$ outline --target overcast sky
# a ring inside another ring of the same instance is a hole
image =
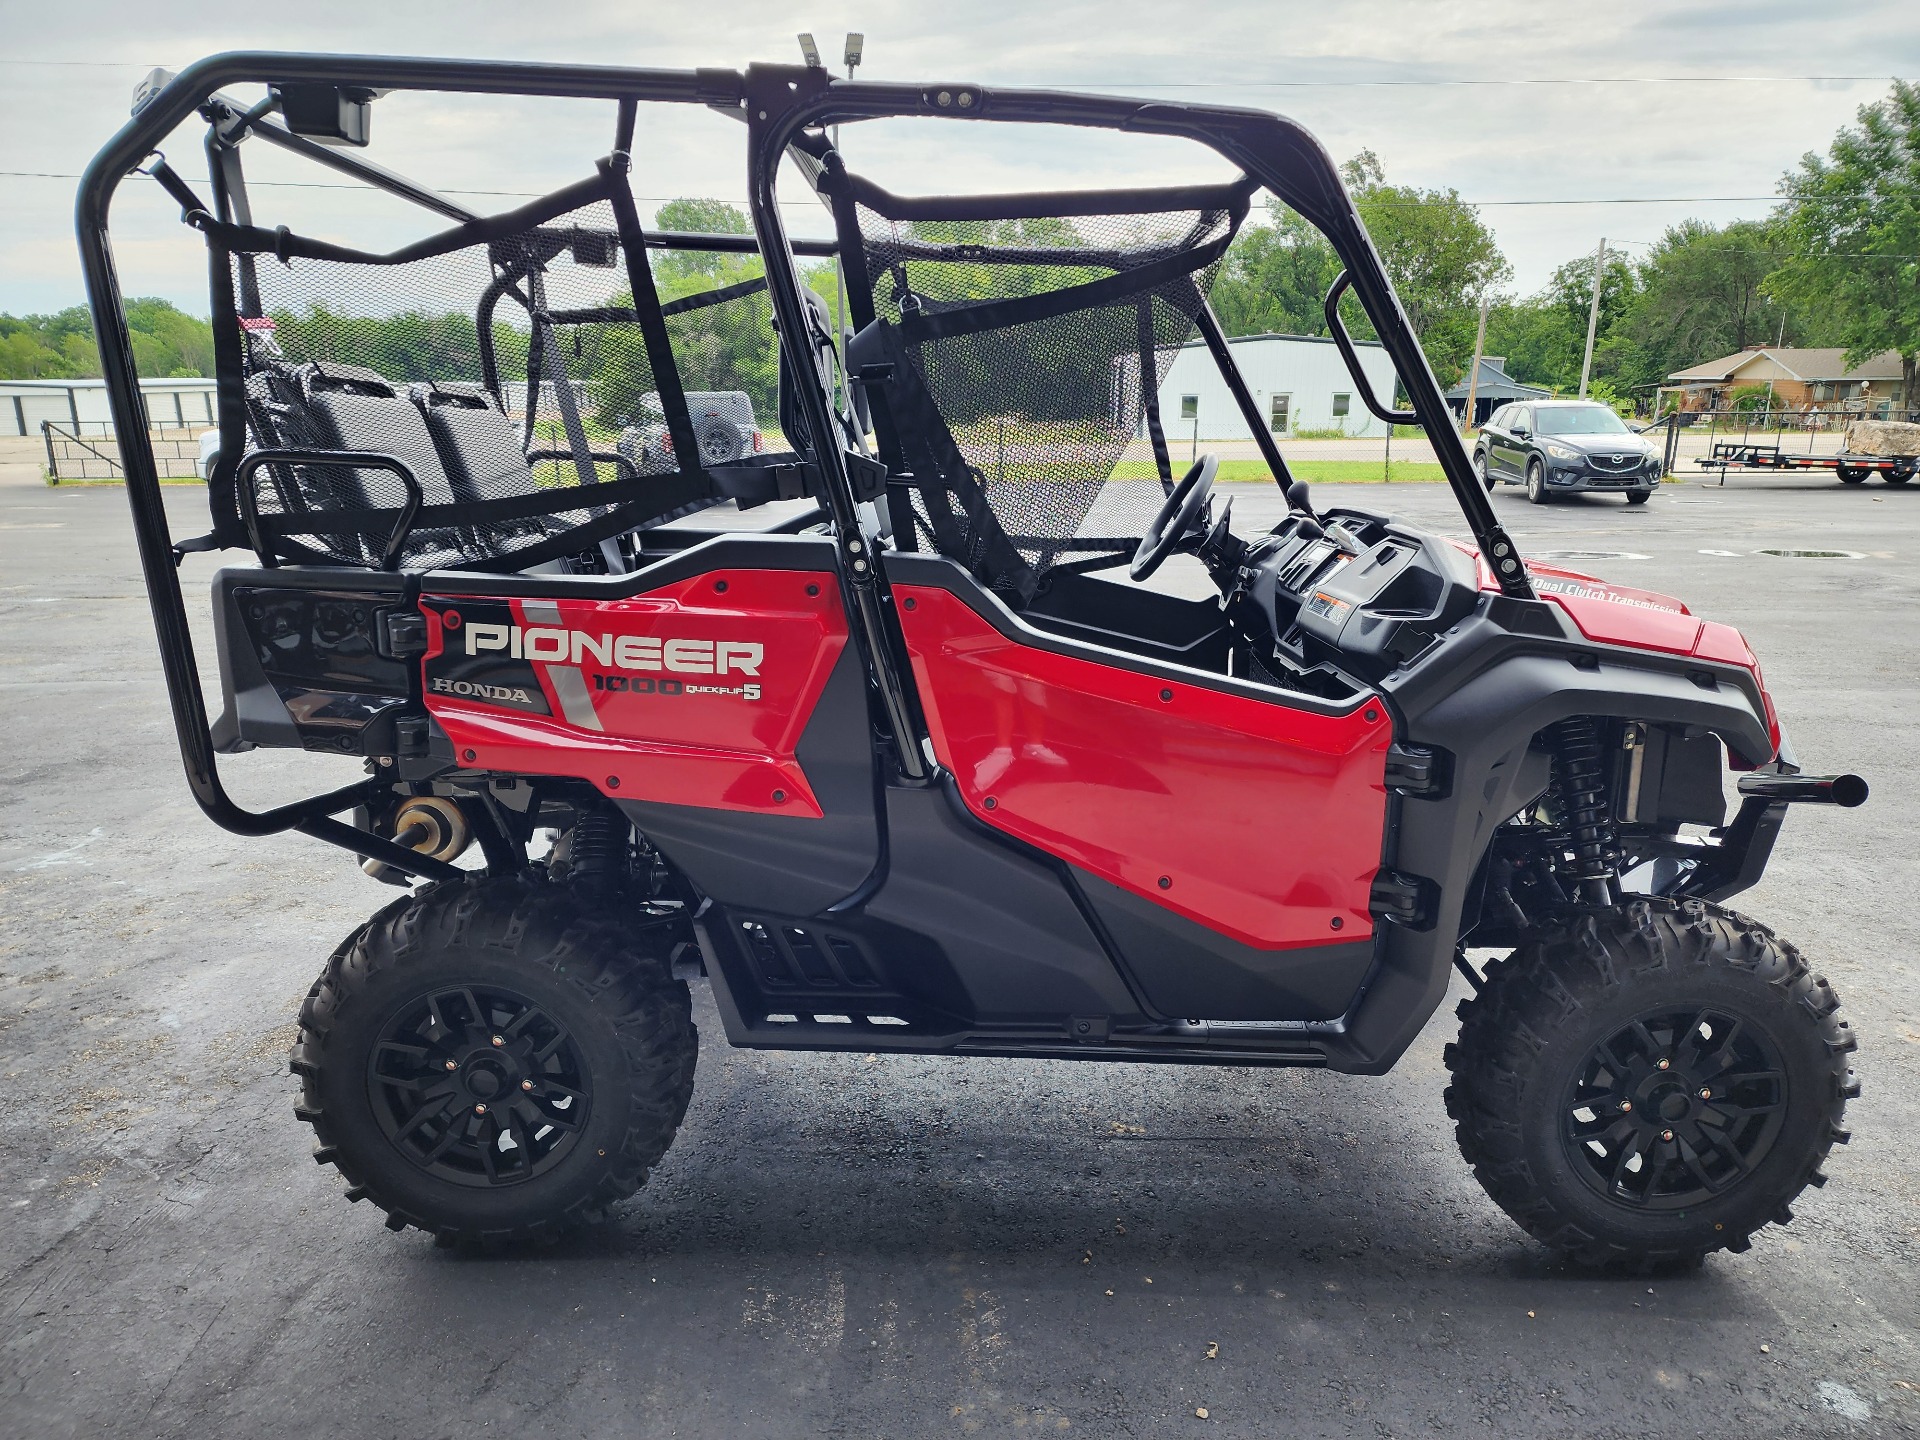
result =
[[[864,1],[855,7],[594,0],[438,3],[434,0],[191,5],[140,0],[0,0],[0,302],[0,312],[52,311],[82,298],[70,231],[72,176],[125,118],[131,87],[149,69],[232,49],[286,49],[695,67],[797,59],[796,30],[812,30],[832,60],[848,27],[866,31],[865,79],[1049,86],[1261,106],[1303,121],[1339,159],[1370,147],[1394,183],[1453,188],[1480,205],[1527,293],[1603,235],[1634,254],[1689,214],[1717,222],[1763,215],[1781,175],[1899,77],[1920,77],[1920,5],[1911,0],[1744,0],[1582,5],[1494,0],[1216,0],[1210,4]],[[375,106],[373,156],[444,189],[536,193],[584,175],[610,139],[610,106],[476,99],[429,102],[395,95]],[[1218,172],[1173,143],[1071,134],[1015,138],[999,128],[898,124],[848,130],[850,163],[897,189],[931,191],[1047,184],[1099,185]],[[717,116],[684,112],[650,127],[635,174],[643,212],[678,194],[743,195],[740,130]],[[114,218],[126,293],[163,295],[205,314],[203,252],[145,180],[126,185]],[[364,245],[392,244],[437,227],[372,194],[289,186],[261,192],[261,220]],[[255,178],[302,182],[321,175],[247,147]],[[183,174],[204,175],[196,138],[182,133],[170,148]],[[474,209],[510,208],[513,195],[472,196]],[[795,229],[818,228],[795,209]]]

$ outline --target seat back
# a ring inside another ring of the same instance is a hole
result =
[[[442,464],[454,498],[466,502],[531,493],[536,484],[516,426],[481,386],[432,384],[413,385],[410,395]]]

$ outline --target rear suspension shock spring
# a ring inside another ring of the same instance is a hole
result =
[[[554,858],[564,865],[566,879],[575,884],[604,885],[622,883],[629,877],[630,865],[629,848],[630,828],[626,818],[610,806],[597,805],[581,812],[572,827],[561,839]]]
[[[1618,902],[1618,841],[1608,797],[1598,728],[1591,717],[1579,716],[1561,721],[1551,729],[1556,784],[1574,859],[1574,868],[1583,904],[1605,908]]]

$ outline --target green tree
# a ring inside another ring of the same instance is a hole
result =
[[[1210,297],[1223,328],[1230,335],[1269,333],[1317,336],[1326,334],[1323,298],[1342,268],[1330,244],[1310,223],[1275,198],[1267,198],[1268,223],[1245,226],[1230,247]]]
[[[1559,389],[1577,384],[1579,348],[1584,338],[1584,315],[1577,334],[1570,330],[1564,310],[1541,295],[1522,299],[1502,299],[1490,306],[1485,346],[1486,354],[1504,357],[1506,374],[1519,382]]]
[[[1890,349],[1901,358],[1904,402],[1911,406],[1920,395],[1914,384],[1920,361],[1920,85],[1896,79],[1890,96],[1858,110],[1858,128],[1842,128],[1825,158],[1809,152],[1780,185],[1786,201],[1776,213],[1774,232],[1786,257],[1765,283],[1768,292],[1796,309],[1826,311],[1851,364]]]
[[[86,307],[76,306],[48,315],[0,316],[0,379],[98,377],[101,369],[90,316]],[[212,334],[208,322],[189,316],[164,299],[134,298],[124,304],[139,373],[149,378],[211,375],[213,368]]]
[[[1454,192],[1387,185],[1381,164],[1372,151],[1362,151],[1340,170],[1414,330],[1440,378],[1448,381],[1463,371],[1471,353],[1480,295],[1509,279],[1512,270],[1475,210]],[[1213,303],[1228,334],[1267,332],[1325,335],[1323,298],[1342,267],[1331,246],[1315,227],[1276,200],[1269,199],[1267,222],[1246,226],[1231,248],[1213,291]],[[1346,323],[1356,338],[1370,338],[1374,332],[1355,306]]]
[[[1471,357],[1480,296],[1496,290],[1512,277],[1512,269],[1476,210],[1452,189],[1428,190],[1387,184],[1380,163],[1371,151],[1363,151],[1343,166],[1341,172],[1409,320],[1439,378],[1448,383],[1462,373]]]
[[[1567,331],[1575,336],[1569,367],[1571,382],[1577,385],[1594,291],[1594,257],[1590,254],[1577,257],[1557,267],[1541,299],[1559,312]],[[1596,330],[1596,362],[1603,342],[1609,336],[1639,294],[1639,278],[1631,261],[1618,250],[1608,250],[1601,285]]]
[[[1661,384],[1671,372],[1783,337],[1791,344],[1804,340],[1806,327],[1792,314],[1770,303],[1761,286],[1780,261],[1777,246],[1766,224],[1744,220],[1719,228],[1697,219],[1669,228],[1638,267],[1638,288],[1611,324],[1602,352],[1608,368],[1627,388],[1644,391]]]

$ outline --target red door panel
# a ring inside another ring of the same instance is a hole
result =
[[[617,798],[818,818],[822,812],[795,755],[799,741],[848,635],[836,580],[826,572],[713,571],[636,597],[613,600],[422,597],[429,633],[424,669],[427,708],[452,739],[458,759],[467,768],[581,777]]]
[[[1368,890],[1379,865],[1385,817],[1385,761],[1391,726],[1378,702],[1359,701],[1347,715],[1331,716],[1157,677],[1018,643],[947,590],[896,585],[900,618],[937,757],[955,776],[966,804],[983,821],[1249,946],[1278,949],[1363,939],[1372,932]]]

